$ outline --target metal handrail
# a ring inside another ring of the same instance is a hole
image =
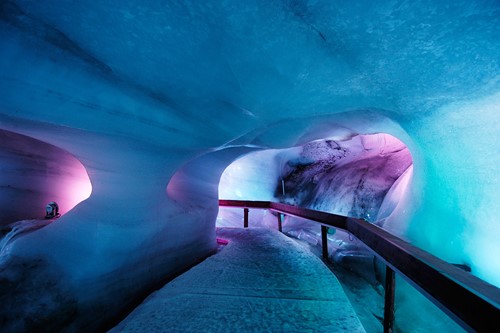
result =
[[[386,295],[384,319],[384,332],[392,332],[394,315],[394,271],[398,272],[403,277],[465,329],[469,331],[483,332],[497,326],[500,319],[500,289],[449,263],[411,244],[375,225],[363,220],[269,201],[219,200],[219,206],[234,207],[240,207],[245,209],[245,227],[248,227],[248,208],[268,209],[278,212],[279,229],[281,230],[282,214],[292,215],[321,223],[323,254],[326,258],[328,254],[326,236],[327,229],[326,225],[346,230],[356,237],[370,248],[386,265]]]

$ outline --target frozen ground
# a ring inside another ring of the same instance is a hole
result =
[[[275,230],[262,228],[241,229],[237,228],[220,228],[218,232],[218,237],[228,240],[229,244],[216,254],[177,278],[152,295],[115,328],[110,332],[365,332],[338,280],[316,256],[293,240]]]

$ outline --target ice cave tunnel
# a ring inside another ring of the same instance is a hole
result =
[[[468,268],[471,274],[495,286],[500,287],[500,186],[499,182],[500,70],[500,6],[497,0],[420,1],[310,1],[306,0],[248,1],[54,1],[4,0],[0,2],[0,222],[0,332],[101,332],[109,329],[148,294],[217,250],[216,227],[241,223],[241,212],[218,207],[218,198],[278,201],[365,219],[444,260]],[[400,309],[405,308],[410,326],[399,326],[400,331],[454,331],[458,328],[430,310],[416,312],[426,301],[401,287]],[[288,234],[314,244],[317,233],[301,220],[289,218]],[[48,201],[58,201],[62,217],[29,225],[29,221],[43,221],[44,208]],[[268,213],[251,212],[252,221],[269,227]],[[377,322],[368,301],[360,307]],[[332,260],[349,260],[339,252]],[[358,247],[359,259],[367,252]],[[344,237],[340,231],[331,238]]]

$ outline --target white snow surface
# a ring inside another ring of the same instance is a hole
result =
[[[222,250],[178,277],[150,296],[117,326],[109,332],[309,332],[365,332],[338,280],[319,258],[278,231],[266,228],[223,228],[218,230],[217,236],[229,242]]]
[[[418,1],[276,1],[250,0],[245,2],[211,1],[55,1],[5,0],[0,2],[0,129],[25,135],[65,150],[83,164],[92,185],[92,195],[50,225],[14,240],[0,265],[0,274],[6,285],[19,287],[2,289],[3,300],[30,299],[30,309],[23,304],[2,302],[0,313],[7,331],[96,331],[131,304],[129,300],[140,295],[178,271],[211,253],[216,248],[215,225],[220,174],[232,161],[254,150],[290,148],[323,138],[345,139],[358,134],[388,133],[402,141],[411,151],[414,167],[404,195],[391,215],[386,217],[383,226],[445,260],[471,266],[472,273],[500,287],[500,200],[499,155],[500,93],[500,6],[497,0]],[[18,160],[2,158],[2,169],[13,170]],[[62,294],[47,308],[43,300],[59,290]],[[262,185],[262,199],[269,198],[270,183]],[[57,314],[70,304],[65,319]],[[5,199],[8,188],[2,185],[0,197]],[[42,318],[56,318],[48,323]]]

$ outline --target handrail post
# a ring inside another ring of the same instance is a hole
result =
[[[393,269],[386,264],[385,288],[385,294],[384,317],[384,333],[392,333],[394,329],[394,309],[395,287],[395,273]]]
[[[328,227],[321,225],[321,230],[322,248],[322,255],[324,259],[327,259],[328,257],[328,242],[327,235]]]
[[[248,228],[249,212],[249,208],[244,208],[244,228]]]
[[[282,220],[284,216],[284,214],[280,213],[278,213],[278,228],[279,232],[282,232]]]

